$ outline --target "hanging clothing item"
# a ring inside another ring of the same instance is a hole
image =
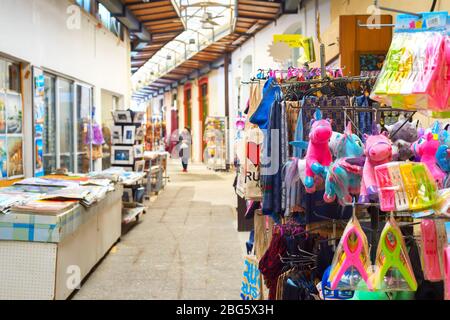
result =
[[[288,138],[288,142],[295,141],[295,135],[298,121],[300,108],[299,107],[299,102],[297,101],[286,101],[286,110]],[[295,152],[294,148],[295,147],[289,146],[289,155],[291,156],[295,156]]]
[[[249,120],[260,104],[262,97],[262,91],[260,83],[254,83],[250,88],[250,95],[247,121],[245,127],[243,138],[239,143],[238,148],[244,148],[244,150],[240,152],[240,158],[241,164],[238,176],[239,194],[242,197],[248,200],[260,201],[262,197],[262,193],[260,185],[260,158],[263,139],[263,132],[256,125],[252,124]]]
[[[362,134],[368,134],[368,135],[372,134],[373,114],[372,112],[359,112],[358,115],[358,128]],[[369,100],[370,101],[369,97],[363,95],[355,98],[355,105],[360,108],[369,108],[370,106]]]
[[[286,192],[284,178],[282,174],[284,164],[288,159],[287,125],[285,107],[284,103],[280,102],[281,96],[277,95],[271,109],[270,121],[268,129],[265,134],[264,138],[263,159],[261,167],[261,181],[263,192],[263,215],[281,216],[284,212]]]
[[[288,301],[299,301],[316,300],[320,300],[319,293],[315,284],[314,279],[309,272],[302,271],[304,272],[293,272],[285,279],[284,288],[282,296],[282,299]]]
[[[277,83],[277,80],[273,78],[269,78],[265,84],[263,90],[263,96],[261,101],[255,112],[250,116],[249,114],[250,123],[257,125],[261,130],[265,130],[269,128],[270,115],[270,111],[272,104],[275,99],[275,97],[281,93],[281,90]]]
[[[279,231],[273,235],[271,243],[267,251],[260,261],[259,265],[259,269],[264,277],[264,281],[266,285],[269,290],[269,300],[275,300],[276,296],[278,277],[282,274],[283,264],[280,258],[286,254],[287,248],[286,244],[286,240]]]
[[[311,119],[313,121],[317,106],[318,107],[322,108],[322,114],[324,119],[328,118],[333,120],[332,125],[333,131],[338,132],[344,132],[346,125],[346,114],[344,108],[350,107],[350,101],[348,97],[326,97],[324,96],[319,98],[315,97],[309,97],[305,98],[302,106],[303,110],[303,131],[304,129],[303,141],[309,141],[309,134],[311,127]]]

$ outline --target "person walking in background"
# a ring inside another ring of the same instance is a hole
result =
[[[180,138],[179,136],[180,148],[180,156],[182,160],[183,172],[187,173],[188,171],[188,167],[190,156],[190,149],[192,141],[191,132],[190,128],[186,127],[181,133]]]

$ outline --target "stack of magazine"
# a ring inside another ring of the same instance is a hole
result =
[[[12,208],[16,206],[24,203],[30,200],[30,198],[24,195],[14,194],[0,193],[0,214],[8,214]]]
[[[73,208],[78,205],[78,201],[74,200],[70,201],[42,200],[30,200],[25,203],[14,206],[13,211],[19,213],[36,213],[46,215],[56,215],[61,214]]]
[[[87,208],[91,207],[93,205],[97,202],[105,198],[106,194],[111,189],[107,186],[80,186],[76,187],[72,187],[59,190],[49,193],[41,197],[41,199],[46,200],[74,200],[79,201],[80,204]]]

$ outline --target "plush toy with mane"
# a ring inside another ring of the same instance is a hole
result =
[[[426,135],[426,140],[421,144],[420,144],[418,148],[418,152],[421,158],[421,162],[425,164],[434,178],[440,188],[443,186],[446,175],[437,165],[437,156],[439,156],[438,151],[442,143],[439,140],[439,134],[430,132]]]
[[[391,136],[391,140],[393,144],[394,149],[393,158],[396,161],[404,161],[409,160],[415,156],[410,146],[419,139],[418,131],[418,127],[419,123],[418,120],[413,122],[406,121],[405,117],[401,116],[398,122],[390,126],[385,126]],[[394,137],[392,135],[395,133]]]
[[[311,126],[309,137],[309,142],[306,157],[305,156],[306,164],[305,172],[306,176],[305,181],[305,188],[308,193],[315,193],[315,178],[318,176],[324,176],[328,167],[329,167],[332,161],[332,155],[329,146],[329,142],[333,132],[330,119],[322,119],[322,114],[320,110],[317,110]]]
[[[441,140],[441,144],[437,151],[436,157],[437,161],[437,163],[442,170],[447,173],[449,173],[450,171],[450,134],[447,127],[441,134],[440,136]]]
[[[365,135],[366,142],[364,151],[366,158],[363,170],[363,175],[360,192],[359,202],[364,203],[377,200],[378,196],[378,191],[375,176],[374,168],[379,165],[392,161],[392,143],[387,136],[387,131],[380,134],[376,125],[372,127],[373,135]]]
[[[334,201],[337,196],[339,204],[347,204],[352,202],[352,194],[359,194],[362,172],[362,167],[357,165],[352,164],[347,161],[351,158],[356,158],[361,157],[364,153],[364,149],[363,144],[360,138],[352,132],[352,126],[350,122],[344,134],[339,134],[336,139],[337,139],[332,151],[336,158],[336,160],[330,167],[327,174],[325,185],[325,189],[324,200],[329,203]]]

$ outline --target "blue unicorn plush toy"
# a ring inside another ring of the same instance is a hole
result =
[[[344,134],[340,134],[336,135],[336,142],[332,144],[333,146],[332,152],[336,159],[336,160],[329,168],[325,183],[325,189],[324,200],[329,203],[334,201],[337,196],[339,204],[345,204],[352,203],[352,194],[359,194],[362,174],[362,167],[356,164],[352,164],[347,160],[362,157],[364,153],[364,146],[361,139],[357,135],[352,133],[352,126],[350,122]]]

